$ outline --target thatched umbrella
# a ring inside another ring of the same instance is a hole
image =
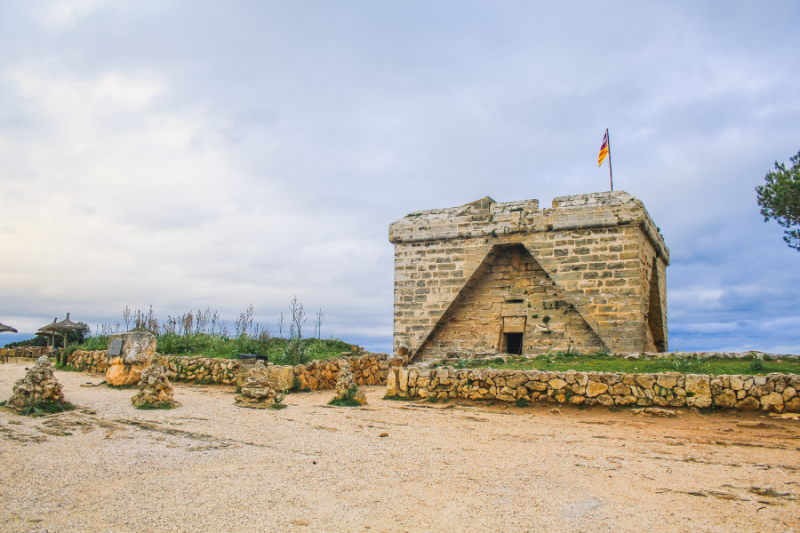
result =
[[[70,321],[70,313],[67,313],[66,319],[60,322],[57,322],[47,327],[55,331],[62,331],[64,336],[64,348],[68,347],[67,346],[67,333],[70,331],[85,331],[89,328],[87,324],[79,322],[77,323]]]
[[[52,341],[51,343],[53,348],[55,348],[55,336],[64,336],[63,334],[59,333],[53,328],[57,323],[57,318],[54,318],[53,322],[37,330],[36,335],[46,336],[50,336]],[[50,346],[50,344],[47,345]]]
[[[0,333],[5,332],[11,332],[15,333],[19,332],[16,329],[9,326],[3,325],[5,324],[0,323]]]

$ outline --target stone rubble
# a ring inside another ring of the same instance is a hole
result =
[[[341,364],[335,388],[335,400],[353,399],[363,406],[367,403],[366,395],[364,391],[358,388],[358,385],[355,381],[354,376],[346,362]],[[355,387],[355,392],[351,391]]]
[[[795,413],[800,411],[800,376],[793,374],[770,374],[766,376],[736,375],[722,375],[718,376],[671,373],[649,374],[645,373],[633,374],[568,371],[564,372],[529,370],[457,369],[445,367],[432,369],[411,368],[393,368],[388,378],[386,395],[413,398],[466,398],[474,400],[497,400],[507,402],[525,401],[594,406],[638,406],[720,408]]]
[[[55,378],[53,368],[47,356],[42,354],[37,360],[33,367],[28,370],[25,376],[14,384],[12,395],[6,403],[6,407],[16,410],[21,410],[45,402],[50,402],[60,404],[67,404],[60,384]]]
[[[179,405],[174,399],[172,386],[169,381],[164,364],[164,359],[156,355],[151,361],[150,366],[145,369],[141,374],[141,378],[137,386],[138,392],[132,397],[131,401],[136,408],[146,406],[156,408],[167,406],[175,406]]]
[[[270,385],[270,376],[263,361],[257,361],[251,370],[247,379],[244,383],[241,389],[241,393],[235,397],[235,404],[240,407],[257,408],[268,408],[273,406],[276,402],[276,392]]]

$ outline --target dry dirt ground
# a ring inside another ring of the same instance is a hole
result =
[[[332,391],[289,395],[284,411],[235,408],[231,387],[176,384],[176,397],[184,405],[171,411],[136,411],[129,402],[133,392],[98,386],[103,376],[57,372],[68,399],[79,407],[76,411],[37,418],[22,417],[0,409],[0,531],[260,531],[404,532],[645,531],[800,531],[800,421],[753,414],[701,414],[685,411],[677,420],[646,417],[600,408],[581,410],[565,407],[555,414],[549,404],[521,409],[462,403],[443,405],[382,400],[382,387],[368,387],[369,406],[361,408],[327,407]],[[24,364],[0,364],[0,400],[10,396],[13,382],[24,374]]]

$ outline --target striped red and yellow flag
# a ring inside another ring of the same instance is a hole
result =
[[[605,132],[603,142],[600,151],[598,161],[598,166],[601,166],[605,158],[609,154],[608,139],[608,132]]]

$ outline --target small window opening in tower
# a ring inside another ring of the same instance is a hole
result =
[[[523,342],[523,333],[505,333],[506,353],[519,355],[522,354]]]
[[[506,300],[506,303],[513,304],[517,304],[524,303],[524,300],[522,299],[510,299]]]

